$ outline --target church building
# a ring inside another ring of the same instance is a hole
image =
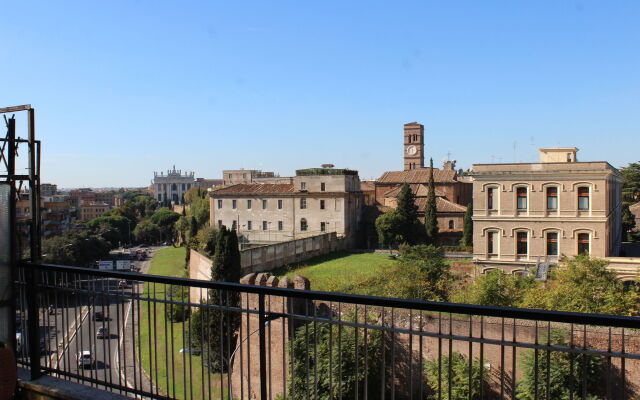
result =
[[[423,220],[427,202],[428,184],[430,168],[425,166],[425,153],[424,126],[416,122],[404,124],[403,145],[404,170],[400,171],[386,171],[375,182],[375,202],[379,206],[395,209],[401,186],[407,182],[416,197],[416,203],[418,207],[419,218]],[[439,229],[439,241],[445,245],[457,245],[462,235],[463,221],[467,206],[472,202],[472,181],[459,176],[455,168],[455,161],[448,160],[444,164],[442,169],[434,168],[433,174],[436,197],[437,213]]]

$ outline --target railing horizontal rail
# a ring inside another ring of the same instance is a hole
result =
[[[291,289],[199,280],[115,271],[107,271],[88,268],[22,262],[22,267],[44,270],[132,280],[207,289],[214,289],[245,293],[260,294],[310,300],[317,300],[373,306],[448,313],[492,317],[556,322],[598,326],[608,326],[622,328],[640,329],[640,317],[636,317],[530,309],[507,307],[481,306],[477,305],[377,297],[371,296]]]

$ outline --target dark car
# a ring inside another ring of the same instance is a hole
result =
[[[103,321],[104,319],[104,313],[101,311],[96,311],[94,314],[94,320],[97,321]]]

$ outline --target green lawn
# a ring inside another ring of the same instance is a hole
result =
[[[180,353],[179,349],[188,347],[189,321],[173,323],[165,319],[165,304],[144,301],[140,302],[141,314],[140,334],[143,339],[139,341],[141,348],[143,367],[148,376],[152,377],[154,385],[158,386],[162,393],[173,397],[175,390],[175,397],[179,399],[199,399],[211,397],[215,398],[220,397],[220,374],[209,374],[202,366],[201,357]],[[186,272],[184,268],[185,258],[185,248],[178,248],[168,247],[157,252],[151,262],[148,274],[180,277],[185,276]],[[164,285],[156,284],[145,284],[143,297],[157,298],[162,300],[166,299],[166,289]],[[223,376],[224,383],[226,386],[226,376]],[[152,343],[151,349],[148,342]]]
[[[312,290],[340,292],[349,292],[353,285],[366,279],[374,276],[381,270],[397,261],[386,254],[364,253],[356,254],[344,252],[337,252],[313,258],[301,263],[275,269],[272,273],[280,277],[287,276],[292,278],[297,274],[305,277],[310,280]]]

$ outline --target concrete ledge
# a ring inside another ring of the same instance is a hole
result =
[[[45,375],[35,380],[29,380],[30,376],[29,371],[18,367],[18,392],[16,398],[18,400],[28,399],[47,400],[51,399],[72,400],[90,399],[95,400],[122,400],[127,399],[127,397],[114,393],[83,385],[73,382]]]

